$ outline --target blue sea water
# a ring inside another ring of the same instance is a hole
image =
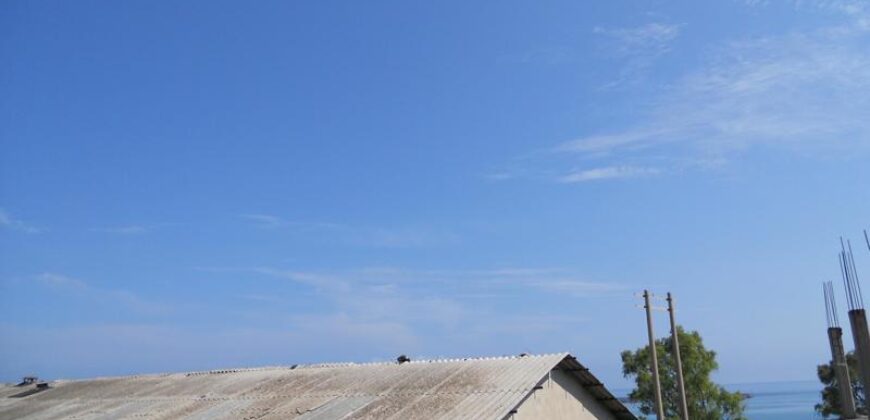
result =
[[[785,420],[822,419],[819,415],[815,413],[814,407],[820,400],[821,384],[816,381],[800,381],[793,382],[751,383],[726,385],[726,388],[732,391],[739,391],[752,396],[746,400],[745,413],[749,420]],[[627,391],[617,393],[624,396]]]
[[[733,391],[738,390],[751,396],[746,402],[745,412],[748,419],[752,420],[821,419],[820,415],[815,412],[814,407],[821,399],[820,393],[822,386],[818,381],[802,381],[800,382],[783,382],[727,385],[726,388]]]

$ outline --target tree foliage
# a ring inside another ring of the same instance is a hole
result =
[[[690,418],[694,420],[744,420],[742,396],[739,392],[729,392],[710,380],[710,374],[718,368],[715,351],[705,349],[701,336],[695,331],[688,333],[678,326],[681,357]],[[649,345],[634,351],[622,351],[623,375],[627,378],[634,377],[636,386],[629,396],[632,401],[638,403],[641,413],[647,416],[655,416],[653,379],[650,363]],[[665,418],[679,420],[679,395],[677,387],[676,371],[672,351],[672,339],[668,337],[656,340],[656,345]]]
[[[824,417],[839,416],[842,414],[840,408],[840,395],[839,386],[833,366],[833,361],[817,366],[817,374],[819,379],[825,386],[821,394],[822,398],[822,402],[815,405],[815,410]],[[845,355],[852,385],[853,396],[858,413],[863,414],[867,414],[866,402],[864,398],[863,387],[859,379],[858,361],[853,351]]]

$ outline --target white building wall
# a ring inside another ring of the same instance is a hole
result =
[[[520,406],[517,411],[509,420],[589,420],[593,419],[610,420],[616,420],[615,416],[602,405],[573,378],[561,371],[553,370],[549,379],[543,383],[543,388],[534,392]]]

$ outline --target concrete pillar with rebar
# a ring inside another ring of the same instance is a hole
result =
[[[851,244],[847,240],[848,248],[841,240],[840,267],[845,287],[849,309],[848,313],[855,347],[855,353],[858,360],[861,380],[866,401],[870,401],[870,333],[864,308],[862,293],[854,261]]]
[[[833,366],[838,387],[839,398],[838,401],[842,419],[852,419],[856,418],[856,411],[854,397],[852,392],[851,381],[846,361],[842,338],[842,328],[829,328],[828,332],[831,348]]]
[[[865,399],[870,401],[870,394],[867,393],[870,388],[870,333],[868,333],[868,325],[864,308],[849,311],[849,315],[856,355],[858,362],[861,375],[860,376],[864,391]]]

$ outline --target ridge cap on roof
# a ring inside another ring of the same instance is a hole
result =
[[[413,359],[402,364],[428,364],[443,363],[466,362],[482,361],[501,360],[511,360],[527,358],[534,358],[553,357],[558,356],[563,358],[570,356],[570,352],[557,352],[555,353],[525,354],[521,355],[485,356],[461,357],[421,359]],[[296,365],[296,369],[329,368],[375,366],[398,365],[395,361],[374,361],[370,362],[344,362],[324,363],[302,364]]]
[[[226,374],[278,370],[323,369],[334,368],[400,365],[393,361],[373,361],[371,362],[331,362],[304,364],[280,365],[271,365],[255,367],[237,368],[223,368],[193,371],[149,373],[109,376],[99,376],[87,378],[65,379],[61,378],[47,381],[54,384],[88,381],[115,380],[125,379],[130,380],[155,378],[173,376],[181,376],[188,377],[192,376]],[[569,352],[557,352],[553,353],[541,353],[537,354],[527,353],[519,355],[485,356],[439,358],[412,360],[403,364],[415,365],[445,363],[470,362],[501,360],[520,360],[528,358],[560,357],[560,361],[567,357],[575,357]]]

